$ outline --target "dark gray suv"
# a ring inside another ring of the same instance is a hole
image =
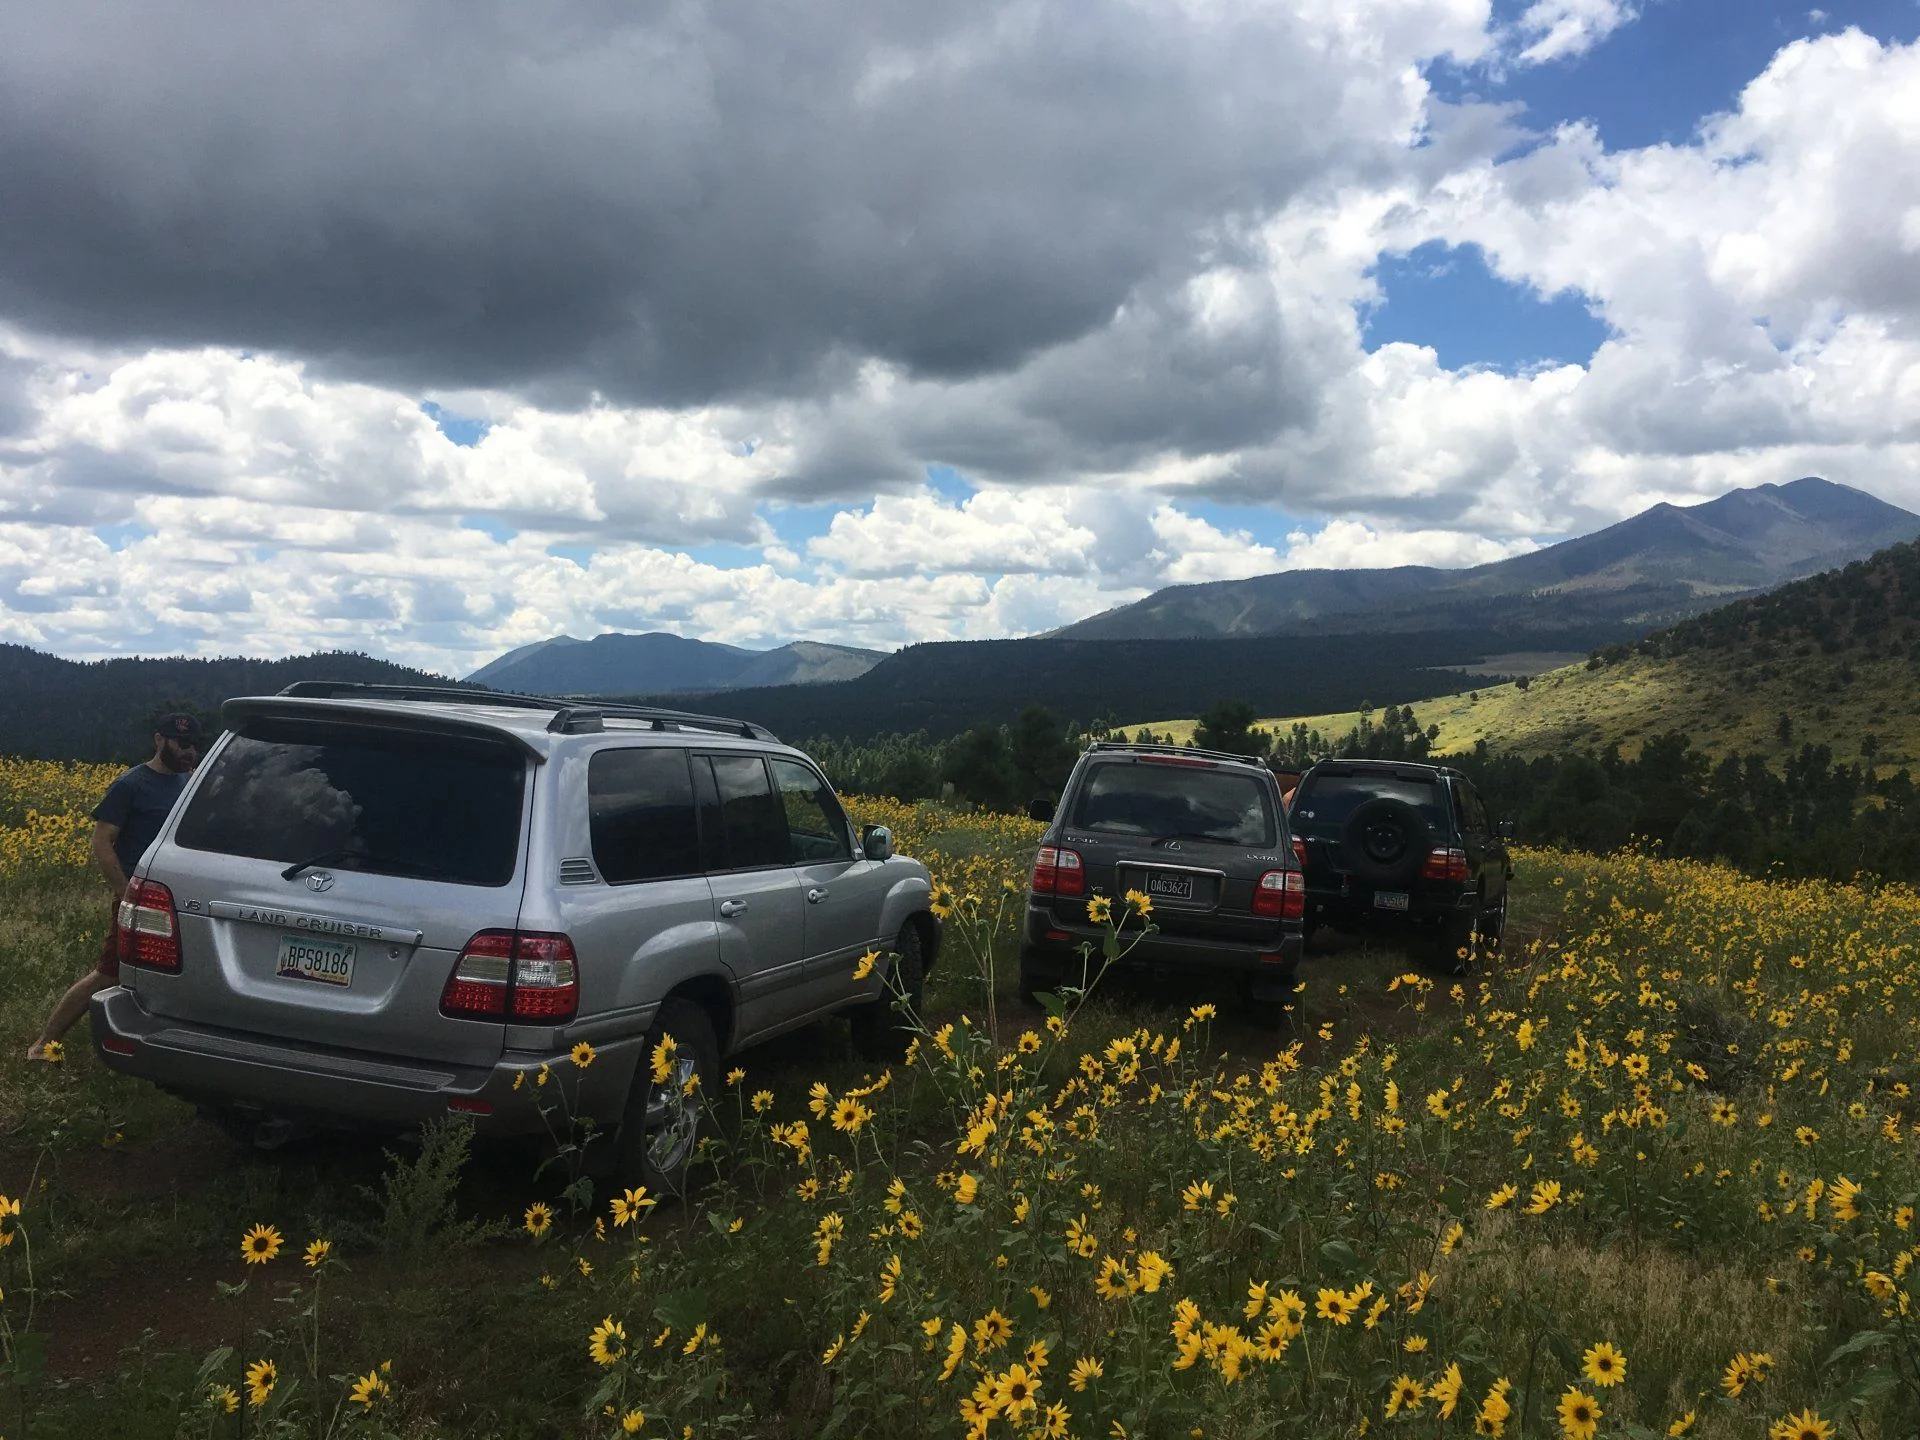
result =
[[[879,1054],[902,1044],[884,983],[916,995],[940,945],[926,869],[895,854],[884,829],[857,835],[817,766],[755,725],[720,717],[455,690],[302,683],[277,696],[228,701],[226,729],[136,871],[119,919],[123,982],[93,1000],[93,1036],[105,1063],[195,1101],[218,1116],[403,1127],[450,1113],[470,1116],[484,1133],[541,1133],[542,1067],[559,1068],[577,1112],[617,1135],[615,1169],[630,1182],[672,1189],[698,1137],[699,1109],[679,1103],[694,1075],[711,1094],[727,1052],[834,1013],[851,1014],[862,1047]],[[665,1082],[654,1083],[651,1059],[667,1034],[676,1041]],[[897,957],[856,980],[859,957],[873,948]]]
[[[1029,883],[1020,956],[1022,993],[1029,999],[1063,984],[1084,984],[1079,947],[1091,944],[1094,965],[1100,962],[1103,929],[1089,918],[1088,899],[1106,895],[1120,915],[1126,891],[1137,890],[1149,897],[1157,931],[1127,952],[1126,964],[1174,974],[1225,974],[1239,981],[1246,1000],[1272,1011],[1291,999],[1302,948],[1305,883],[1275,776],[1258,759],[1185,747],[1098,741],[1080,757],[1057,805],[1037,801],[1033,818],[1050,820]]]
[[[1506,845],[1512,826],[1494,821],[1466,775],[1447,767],[1400,761],[1328,760],[1309,768],[1294,793],[1291,819],[1306,855],[1308,930],[1323,924],[1347,931],[1388,931],[1425,938],[1443,969],[1465,970],[1474,954],[1496,951],[1503,937],[1512,869]]]

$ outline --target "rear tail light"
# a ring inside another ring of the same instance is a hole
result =
[[[1038,851],[1031,879],[1031,887],[1036,893],[1075,897],[1085,894],[1086,882],[1084,866],[1081,857],[1072,850],[1043,845]]]
[[[1302,919],[1305,912],[1305,882],[1303,873],[1298,870],[1271,870],[1262,874],[1255,886],[1251,908],[1256,915],[1285,919]]]
[[[1306,866],[1307,862],[1306,846],[1304,839],[1296,836],[1292,838],[1291,845],[1296,858],[1303,871]]]
[[[167,886],[150,880],[135,881],[120,903],[117,914],[118,956],[122,963],[176,974],[183,968],[173,896]]]
[[[1468,878],[1468,860],[1464,850],[1456,847],[1434,847],[1423,865],[1421,873],[1423,880],[1449,882],[1465,882]]]
[[[570,1019],[578,1010],[577,960],[570,940],[565,934],[488,930],[476,933],[466,944],[442,992],[441,1013],[453,1017],[548,1021]]]

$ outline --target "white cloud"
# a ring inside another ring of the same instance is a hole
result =
[[[1456,567],[1483,564],[1525,553],[1536,546],[1525,540],[1503,542],[1449,531],[1382,531],[1353,520],[1333,520],[1316,532],[1300,530],[1289,533],[1287,550],[1278,569],[1309,569],[1386,568],[1410,565]]]
[[[1320,57],[1366,143],[1301,159],[1278,204],[1239,208],[1224,191],[1196,258],[1185,250],[1145,270],[1098,319],[997,363],[948,372],[850,348],[816,386],[681,403],[559,405],[540,387],[446,390],[358,378],[351,365],[220,346],[88,346],[0,329],[0,636],[79,655],[162,650],[268,653],[346,646],[463,672],[511,646],[565,632],[656,627],[752,645],[808,636],[874,645],[1047,630],[1157,588],[1307,566],[1482,563],[1621,518],[1659,500],[1698,501],[1738,486],[1817,472],[1920,509],[1920,47],[1882,45],[1855,30],[1788,46],[1693,143],[1610,153],[1592,128],[1570,125],[1516,155],[1511,125],[1492,111],[1436,109],[1417,73],[1422,54],[1485,55],[1485,5],[1303,6]],[[1367,352],[1356,308],[1378,302],[1377,262],[1434,240],[1482,247],[1496,273],[1539,294],[1580,296],[1612,331],[1593,358],[1517,374],[1443,367],[1432,348],[1391,343]],[[1527,47],[1593,43],[1628,7],[1567,3],[1530,9]],[[965,53],[887,58],[879,46],[869,73],[876,90],[971,61]],[[489,425],[478,445],[453,445],[419,408],[428,399]],[[824,534],[783,541],[774,522],[794,502],[829,507]],[[1173,7],[1201,28],[1260,6],[1187,0]],[[974,493],[930,490],[928,465],[956,467]]]
[[[1515,58],[1524,66],[1577,58],[1617,29],[1637,18],[1638,8],[1627,0],[1536,0],[1518,19],[1516,30],[1524,45]]]

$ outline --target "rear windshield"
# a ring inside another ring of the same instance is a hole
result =
[[[430,879],[474,886],[502,886],[514,876],[519,845],[525,763],[508,743],[299,721],[255,721],[209,762],[175,834],[181,847],[271,861]]]
[[[1360,805],[1376,797],[1394,798],[1415,805],[1432,831],[1445,832],[1448,828],[1445,799],[1437,781],[1407,779],[1384,774],[1318,776],[1296,796],[1289,817],[1293,832],[1309,838],[1339,839],[1347,820]]]
[[[1267,785],[1258,777],[1238,770],[1141,762],[1110,762],[1092,766],[1083,784],[1071,824],[1078,828],[1101,832],[1169,838],[1173,837],[1266,848],[1276,845],[1276,825]]]

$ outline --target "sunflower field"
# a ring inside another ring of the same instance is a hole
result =
[[[0,1148],[0,1434],[201,1436],[1766,1437],[1766,1440],[1891,1440],[1920,1434],[1920,1333],[1910,1312],[1920,1180],[1920,894],[1892,885],[1779,884],[1641,855],[1521,851],[1507,951],[1455,979],[1362,945],[1309,954],[1294,1019],[1280,1031],[1235,1017],[1226,1000],[1116,984],[1106,976],[1043,1013],[1012,995],[1011,922],[1038,827],[1026,820],[851,800],[855,815],[930,858],[948,937],[916,1038],[901,1064],[867,1068],[822,1033],[739,1056],[711,1096],[711,1113],[686,1198],[598,1188],[534,1157],[478,1152],[458,1179],[458,1219],[392,1246],[394,1175],[416,1188],[460,1144],[393,1161],[384,1212],[375,1188],[328,1192],[327,1164],[215,1151],[227,1158],[166,1219],[131,1204],[111,1211],[146,1265],[189,1264],[223,1305],[190,1334],[185,1317],[152,1316],[156,1335],[107,1372],[53,1374],[46,1331],[102,1322],[54,1293],[93,1293],[105,1212],[64,1189],[62,1149],[109,1143],[76,1122],[63,1137],[26,1152]],[[76,1053],[63,1073],[33,1077],[46,1107],[124,1083]],[[189,1122],[185,1110],[117,1114],[121,1145],[154,1144]],[[1110,951],[1154,922],[1140,897],[1110,896]],[[549,1090],[559,1113],[590,1048],[554,1067]]]

